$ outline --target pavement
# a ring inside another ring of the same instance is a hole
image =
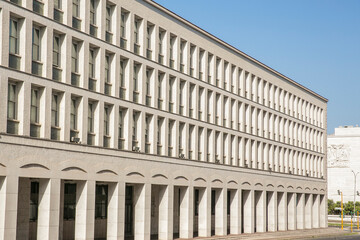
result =
[[[350,232],[350,228],[344,228],[344,230],[334,227],[330,227],[326,228],[314,229],[299,230],[287,231],[269,232],[263,233],[245,234],[237,235],[217,236],[207,237],[209,238],[199,237],[193,239],[210,240],[241,239],[254,240],[277,239],[282,240],[301,239],[305,240],[309,239],[334,240],[360,240],[360,231],[356,230],[352,233]]]

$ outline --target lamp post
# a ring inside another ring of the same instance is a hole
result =
[[[343,194],[339,189],[338,191],[338,195],[341,195],[341,230],[343,230]]]
[[[354,175],[354,207],[353,214],[355,214],[355,207],[356,193],[356,177],[359,172],[356,173],[352,170],[351,170]]]

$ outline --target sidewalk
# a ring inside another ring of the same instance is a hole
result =
[[[271,232],[263,233],[245,234],[237,235],[217,236],[213,236],[208,238],[198,237],[193,239],[197,239],[216,240],[235,239],[247,239],[251,240],[280,239],[284,240],[289,239],[308,239],[320,237],[332,236],[332,237],[336,236],[340,236],[349,235],[350,231],[348,230],[341,230],[337,228],[323,228],[319,229],[313,229],[299,230],[287,231]],[[360,234],[358,233],[352,233],[355,234]]]

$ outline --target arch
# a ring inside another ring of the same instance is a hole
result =
[[[274,185],[270,184],[269,184],[265,187],[274,187]]]
[[[305,190],[310,190],[310,188],[308,187],[306,187]]]
[[[238,184],[235,180],[232,180],[228,181],[228,184],[232,184],[232,183],[237,185]]]
[[[215,179],[212,181],[213,183],[217,182],[224,183],[219,179]]]
[[[320,191],[325,192],[325,190],[324,189],[320,189]]]
[[[284,186],[282,185],[278,185],[278,188],[284,188]]]
[[[299,186],[295,189],[302,189],[300,190],[304,189],[300,186]]]
[[[243,182],[242,185],[247,185],[251,186],[252,185],[248,182]]]
[[[293,186],[289,185],[291,186],[286,187],[289,189],[294,189]]]
[[[151,177],[153,178],[163,178],[168,179],[165,175],[161,174],[156,174]]]
[[[86,173],[87,173],[84,169],[77,167],[68,167],[61,170],[64,171],[80,171]]]
[[[45,166],[40,164],[34,163],[29,163],[31,164],[27,164],[20,167],[21,168],[40,168],[48,170],[50,169]]]
[[[203,178],[199,177],[200,178],[197,178],[193,181],[201,181],[205,182],[207,181]]]
[[[127,176],[139,176],[144,177],[144,175],[138,172],[131,172],[126,175]]]
[[[0,163],[0,166],[5,168],[6,166],[4,164]]]
[[[113,171],[108,169],[103,169],[105,170],[101,170],[96,173],[99,174],[103,174],[108,173],[116,175],[119,175]]]
[[[178,180],[179,180],[183,179],[187,181],[189,180],[185,177],[183,176],[178,176],[173,179]]]
[[[262,188],[263,184],[259,183],[256,183],[255,186],[261,186]]]
[[[318,189],[317,188],[313,188],[314,191],[318,191]]]

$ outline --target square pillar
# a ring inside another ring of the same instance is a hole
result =
[[[267,192],[267,231],[271,231],[272,232],[277,231],[277,192],[269,192],[271,191]]]
[[[256,207],[255,205],[256,211],[256,232],[266,232],[266,191],[255,191],[255,199]]]
[[[95,181],[78,181],[76,185],[76,206],[75,229],[75,239],[81,240],[94,239],[95,212]]]
[[[29,239],[29,229],[30,207],[30,202],[31,186],[31,182],[29,178],[19,178],[18,183],[18,199],[17,212],[16,217],[17,215],[16,224],[16,239]]]
[[[311,229],[312,227],[312,211],[313,199],[313,195],[311,194],[305,194],[305,229]]]
[[[18,201],[18,176],[8,176],[4,177],[0,177],[0,240],[15,240],[16,238],[17,215]]]
[[[228,189],[225,188],[221,189],[216,189],[215,192],[215,235],[217,235],[222,236],[227,235],[227,190]]]
[[[312,214],[312,227],[315,228],[319,228],[320,216],[320,211],[319,207],[320,205],[320,198],[318,194],[312,194],[313,196]]]
[[[199,193],[198,222],[198,236],[201,237],[210,237],[211,235],[211,188],[201,188],[199,189]]]
[[[244,224],[243,222],[244,229],[244,233],[254,233],[254,213],[255,215],[254,208],[254,190],[242,190],[242,194],[243,212],[244,215],[243,218]]]
[[[151,214],[151,184],[138,184],[134,186],[134,201],[135,205],[134,210],[134,240],[150,240]]]
[[[179,234],[179,238],[193,238],[193,206],[194,202],[193,195],[193,188],[194,187],[191,186],[187,187],[181,187],[180,190],[180,221],[179,225],[180,227]]]
[[[277,193],[278,197],[277,201],[278,207],[278,231],[286,231],[287,229],[287,199],[286,192],[279,192]]]
[[[171,185],[167,186],[160,186],[159,196],[160,200],[159,205],[159,220],[158,239],[161,240],[169,240],[173,239],[173,215],[174,205],[173,207],[174,201],[174,187]]]
[[[296,218],[297,214],[296,210],[296,193],[287,193],[287,202],[288,220],[287,224],[288,226],[288,230],[296,230]]]
[[[37,234],[37,239],[41,240],[42,239],[59,239],[59,231],[60,209],[60,199],[61,179],[39,179],[39,200],[38,211]]]
[[[115,240],[124,238],[124,228],[125,220],[124,222],[125,210],[125,182],[120,182],[116,183],[108,183],[108,206],[107,229],[107,240]]]
[[[241,234],[241,205],[242,207],[241,198],[241,190],[239,189],[235,190],[230,190],[230,234]]]
[[[323,228],[324,228],[328,226],[327,219],[327,206],[326,202],[327,203],[325,195],[319,195],[320,199],[320,227]]]
[[[297,207],[296,216],[297,216],[296,223],[297,229],[304,229],[305,217],[305,194],[301,193],[297,193],[297,204],[296,209]]]

